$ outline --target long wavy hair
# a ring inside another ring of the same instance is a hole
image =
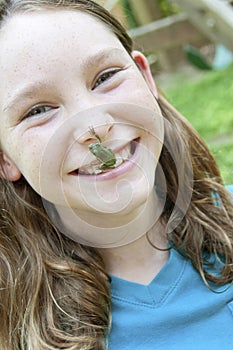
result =
[[[106,348],[111,319],[109,278],[105,271],[103,260],[97,250],[74,242],[59,232],[46,213],[40,197],[23,178],[13,183],[1,178],[0,240],[0,350],[53,350],[57,349],[78,350],[100,350]],[[155,187],[165,204],[161,219],[166,223],[168,239],[181,253],[190,259],[206,283],[210,281],[224,284],[233,280],[233,218],[232,199],[223,185],[217,165],[204,143],[184,118],[160,95],[158,100],[165,120],[165,135],[164,144],[160,158],[160,169],[156,173]],[[84,0],[6,0],[0,2],[0,24],[16,13],[24,11],[36,11],[46,9],[67,8],[86,12],[104,22],[119,39],[129,54],[132,52],[132,41],[122,26],[104,9],[93,1]],[[219,274],[210,274],[206,266],[208,255],[215,253],[224,263]],[[164,185],[164,191],[159,186],[162,176]],[[187,193],[191,194],[187,204]],[[190,183],[190,173],[193,179]]]

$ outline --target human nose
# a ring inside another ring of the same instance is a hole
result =
[[[94,124],[89,125],[87,130],[85,130],[83,134],[77,137],[76,141],[81,144],[88,144],[93,143],[99,141],[99,142],[104,141],[106,140],[108,136],[114,125],[114,123],[113,118],[112,120],[108,120],[105,124],[92,125]]]

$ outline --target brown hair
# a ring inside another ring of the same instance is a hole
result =
[[[64,349],[73,350],[104,349],[108,337],[110,318],[110,295],[109,280],[104,268],[103,261],[97,250],[75,243],[60,233],[53,225],[45,212],[41,198],[33,190],[23,178],[13,184],[1,178],[0,251],[0,350],[32,349],[37,350],[47,350]],[[158,193],[166,198],[162,218],[172,229],[168,235],[169,241],[184,255],[190,259],[205,281],[209,280],[219,283],[231,282],[233,278],[233,217],[232,200],[223,185],[216,163],[203,142],[184,118],[160,95],[159,102],[165,121],[165,140],[159,163],[165,175],[166,191],[162,191],[156,186]],[[119,23],[105,10],[93,1],[83,0],[8,0],[0,2],[0,14],[2,22],[15,13],[22,11],[34,11],[46,8],[69,8],[86,12],[104,22],[115,33],[129,54],[132,50],[132,41]],[[209,255],[214,253],[226,262],[220,274],[212,275],[204,267]],[[192,167],[192,189],[186,178],[186,172]],[[185,203],[187,190],[192,191],[190,203]],[[156,185],[160,183],[161,173],[156,171]],[[178,157],[170,152],[177,148]],[[181,199],[177,202],[178,191]]]

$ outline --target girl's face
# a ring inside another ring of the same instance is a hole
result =
[[[163,120],[158,106],[152,93],[156,93],[145,57],[136,51],[130,56],[117,38],[104,24],[93,17],[80,11],[70,11],[66,10],[50,11],[46,11],[18,14],[7,20],[0,33],[0,45],[1,49],[0,62],[0,134],[2,154],[1,159],[5,177],[12,182],[24,176],[31,186],[44,198],[58,206],[70,207],[91,213],[110,213],[126,212],[135,209],[146,201],[153,188],[155,171],[163,140]],[[119,159],[119,165],[114,169],[95,175],[96,167],[91,163],[96,160],[89,150],[89,144],[97,141],[89,131],[92,127],[106,146],[114,151]],[[141,73],[134,61],[138,63]]]

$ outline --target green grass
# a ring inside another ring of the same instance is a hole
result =
[[[226,69],[221,71],[213,71],[206,73],[198,80],[187,82],[180,84],[175,88],[166,91],[166,95],[169,101],[180,111],[181,111],[205,140],[209,146],[219,165],[225,184],[233,184],[233,64]]]

